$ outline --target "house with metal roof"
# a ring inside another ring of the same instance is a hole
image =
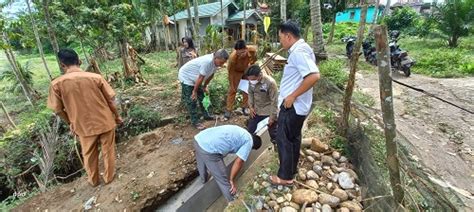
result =
[[[223,0],[222,11],[223,18],[221,15],[221,5],[219,1],[213,3],[203,4],[198,6],[198,13],[200,26],[199,27],[199,35],[203,37],[206,33],[206,28],[210,25],[222,26],[223,22],[227,34],[234,39],[241,39],[241,24],[244,19],[244,11],[239,11],[239,8],[235,2],[231,0]],[[177,24],[178,32],[179,37],[191,36],[192,26],[189,20],[188,10],[186,9],[170,16],[170,19]],[[262,20],[263,20],[256,10],[252,9],[245,11],[246,24],[248,28],[252,29],[256,28],[257,24],[261,24]],[[192,18],[194,18],[194,9],[192,6],[190,13]]]

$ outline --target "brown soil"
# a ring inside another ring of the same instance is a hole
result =
[[[474,155],[473,151],[474,143],[474,115],[418,92],[394,83],[394,106],[397,128],[416,148],[417,155],[412,157],[416,160],[421,160],[435,173],[440,177],[439,182],[449,183],[464,201],[469,208],[474,208]],[[415,74],[407,78],[394,73],[394,78],[402,82],[424,90],[468,109],[474,112],[474,77],[454,79],[436,79]],[[373,108],[380,109],[379,87],[377,74],[358,75],[357,84],[360,90],[372,96],[376,102]],[[458,188],[465,191],[456,190]]]
[[[107,211],[152,210],[176,192],[197,175],[192,139],[198,131],[191,126],[173,125],[168,125],[156,129],[151,132],[140,135],[127,142],[119,144],[117,148],[117,155],[116,178],[111,184],[103,185],[93,188],[88,184],[84,176],[70,183],[58,186],[34,197],[13,210],[15,211],[34,211],[38,210],[61,211],[83,210],[85,202],[93,196],[98,197],[93,209]],[[234,123],[242,126],[246,117],[235,117],[229,122],[217,121],[218,125]],[[215,121],[209,121],[204,124],[209,127],[214,126]]]

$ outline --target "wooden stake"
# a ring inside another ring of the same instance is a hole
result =
[[[362,42],[364,38],[364,34],[366,21],[366,18],[368,6],[364,0],[364,4],[362,8],[359,27],[357,35],[357,39],[351,55],[350,62],[350,72],[349,77],[345,91],[343,102],[343,111],[342,118],[341,135],[346,138],[349,130],[349,116],[351,109],[351,100],[355,83],[355,76],[357,69],[357,64],[359,57],[359,51],[362,45]]]
[[[390,58],[390,54],[388,46],[387,31],[387,27],[385,26],[378,25],[374,27],[376,48],[377,52],[377,60],[379,79],[381,106],[384,124],[385,140],[387,155],[387,161],[389,172],[391,185],[395,201],[401,205],[403,205],[404,193],[402,186],[400,177],[399,162],[397,154],[397,144],[394,139],[396,135],[396,127],[394,118],[393,101],[392,82],[390,74],[391,70]]]

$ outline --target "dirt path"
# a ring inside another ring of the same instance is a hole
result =
[[[462,190],[457,191],[468,207],[474,209],[474,155],[473,151],[474,145],[474,115],[415,91],[394,83],[394,107],[396,115],[397,129],[416,147],[417,157],[424,162],[427,166],[441,177],[440,181],[469,192],[462,195]],[[415,74],[407,78],[394,73],[394,79],[424,90],[470,110],[474,112],[474,77],[455,79],[437,79]],[[358,77],[357,81],[358,89],[372,96],[376,102],[374,108],[380,109],[378,74],[363,74]]]
[[[93,188],[89,186],[84,176],[70,183],[59,186],[32,198],[13,211],[82,211],[87,200],[94,196],[98,199],[93,206],[93,210],[118,211],[125,211],[151,210],[175,193],[188,182],[197,176],[192,138],[198,131],[192,127],[171,124],[138,136],[127,142],[121,143],[117,148],[118,157],[117,162],[117,171],[115,180],[110,184]],[[245,117],[235,117],[231,123],[243,125]],[[214,125],[215,121],[209,121],[204,124],[209,127]],[[229,124],[230,122],[219,122],[218,125]]]

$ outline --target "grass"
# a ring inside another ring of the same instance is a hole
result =
[[[327,78],[334,83],[340,88],[343,89],[347,82],[348,78],[348,72],[344,70],[347,65],[346,66],[346,61],[343,59],[339,59],[335,58],[330,60],[323,61],[319,64],[319,68],[321,73],[321,76]]]
[[[401,48],[408,51],[410,57],[412,57],[416,62],[412,72],[438,78],[446,78],[459,77],[474,76],[474,38],[471,36],[462,39],[458,48],[449,48],[443,39],[421,39],[413,37],[408,37],[402,38],[399,42]]]
[[[462,38],[460,44],[457,48],[452,48],[448,47],[445,40],[434,38],[421,38],[408,36],[400,39],[399,44],[401,49],[408,51],[409,56],[417,62],[412,68],[412,72],[438,78],[444,78],[461,77],[474,76],[474,36]],[[326,46],[326,49],[329,53],[344,56],[345,54],[345,43],[336,40],[331,44]],[[358,63],[358,69],[363,73],[375,73],[377,70],[376,66],[373,66],[366,62],[363,57],[360,57]],[[342,60],[339,58],[332,58],[328,61],[335,60]],[[337,84],[341,81],[333,81]],[[348,63],[344,66],[348,67]]]
[[[353,99],[358,102],[365,106],[369,107],[373,107],[375,105],[375,101],[372,96],[369,95],[363,92],[357,91],[356,90],[353,94]]]

